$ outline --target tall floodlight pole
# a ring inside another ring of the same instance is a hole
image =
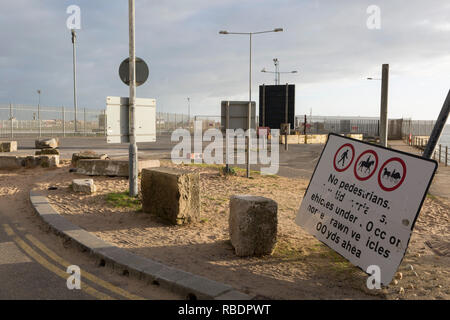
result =
[[[137,179],[138,175],[138,168],[137,149],[135,127],[135,107],[136,85],[136,73],[135,69],[136,65],[135,46],[135,0],[129,0],[129,72],[129,78],[130,80],[129,85],[130,89],[129,96],[129,138],[130,142],[129,149],[129,192],[130,196],[135,197],[138,195],[138,183]]]
[[[42,134],[41,131],[41,126],[40,109],[40,100],[41,90],[39,90],[41,89],[37,90],[38,96],[38,122],[39,132],[39,136],[40,138]]]
[[[250,178],[250,155],[251,135],[250,131],[251,127],[251,115],[252,117],[251,108],[251,98],[252,76],[252,37],[254,34],[258,34],[276,32],[281,32],[284,30],[281,28],[277,28],[272,30],[267,31],[255,32],[237,32],[219,31],[219,34],[227,35],[228,34],[245,35],[249,36],[250,51],[249,52],[249,92],[248,115],[248,125],[247,144],[247,148],[246,159],[247,165],[246,174],[247,178]]]
[[[190,131],[190,97],[187,97],[188,105],[188,127]]]
[[[74,103],[74,128],[75,134],[77,131],[77,103],[76,84],[76,33],[74,29],[72,29],[71,32],[72,36],[73,52],[73,83]]]
[[[291,71],[287,72],[283,72],[279,70],[279,60],[276,58],[273,59],[275,67],[275,71],[268,71],[264,68],[260,71],[266,73],[271,73],[275,74],[275,85],[280,85],[280,74],[294,74],[299,72],[296,70]]]
[[[279,85],[280,83],[279,66],[279,60],[276,58],[274,58],[273,61],[274,61],[275,69],[275,85]]]

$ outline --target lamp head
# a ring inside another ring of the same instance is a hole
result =
[[[218,34],[228,34],[228,31],[222,30],[218,32],[220,33]]]
[[[282,32],[283,30],[283,28],[276,28],[272,31],[277,32]]]

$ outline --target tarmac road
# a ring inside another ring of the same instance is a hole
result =
[[[289,177],[309,179],[319,158],[324,145],[307,144],[309,145],[289,145],[289,151],[284,151],[284,145],[279,145],[279,168],[278,175]],[[60,138],[60,151],[62,159],[71,159],[72,154],[84,150],[92,150],[101,153],[106,153],[111,158],[128,158],[128,144],[106,144],[106,137],[67,137],[65,138]],[[158,136],[156,142],[148,143],[138,143],[139,158],[144,159],[171,159],[171,152],[173,148],[179,142],[171,142],[169,134]],[[35,146],[35,138],[18,138],[18,154],[34,154]],[[252,165],[250,170],[260,170],[260,165]],[[203,148],[207,146],[211,142],[203,142]],[[244,168],[246,165],[237,165]]]
[[[126,299],[171,299],[178,300],[183,298],[164,289],[135,278],[131,275],[121,275],[108,266],[100,266],[98,260],[82,252],[78,248],[49,231],[47,226],[35,215],[28,198],[29,191],[35,181],[39,180],[41,175],[26,170],[13,173],[3,170],[0,173],[0,299],[14,300],[19,299],[40,299],[85,300],[100,299],[105,300]],[[81,270],[81,289],[68,290],[67,281],[70,275],[67,271],[67,266],[77,265]]]

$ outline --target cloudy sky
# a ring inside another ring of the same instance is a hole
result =
[[[243,32],[268,30],[278,27],[284,28],[284,32],[253,36],[253,99],[258,102],[258,86],[263,83],[274,84],[274,75],[260,72],[262,68],[273,70],[273,58],[279,58],[281,71],[299,70],[299,74],[281,75],[281,83],[296,83],[296,114],[370,116],[379,115],[380,93],[380,81],[367,81],[367,77],[381,78],[381,64],[390,63],[389,118],[410,117],[417,119],[435,119],[450,88],[450,2],[446,0],[220,0],[136,0],[136,39],[137,55],[148,62],[150,69],[149,81],[137,89],[137,96],[144,98],[156,98],[159,111],[187,113],[187,97],[191,97],[191,115],[219,115],[221,100],[248,100],[248,87],[249,45],[248,36],[218,35],[219,30]],[[78,32],[78,98],[80,107],[100,109],[105,107],[106,96],[128,96],[128,88],[119,80],[118,69],[121,61],[128,56],[128,0],[15,0],[2,2],[0,13],[0,103],[37,104],[37,88],[42,90],[41,105],[72,107],[72,46],[66,21],[69,16],[65,11],[69,5],[78,5],[81,9],[81,28]],[[381,29],[369,29],[367,9],[371,4],[380,7]]]

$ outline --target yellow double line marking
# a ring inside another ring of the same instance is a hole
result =
[[[6,233],[13,238],[17,245],[23,249],[27,254],[44,267],[62,278],[67,279],[69,274],[59,268],[50,262],[34,250],[24,241],[20,238],[8,224],[3,224]],[[142,297],[132,294],[101,279],[92,274],[82,270],[81,277],[85,278],[106,289],[128,299],[135,300],[145,300]],[[72,264],[60,257],[41,242],[28,233],[25,237],[33,244],[53,260],[66,268]],[[81,289],[90,295],[98,299],[105,300],[115,300],[114,298],[97,290],[83,282],[82,281]]]

